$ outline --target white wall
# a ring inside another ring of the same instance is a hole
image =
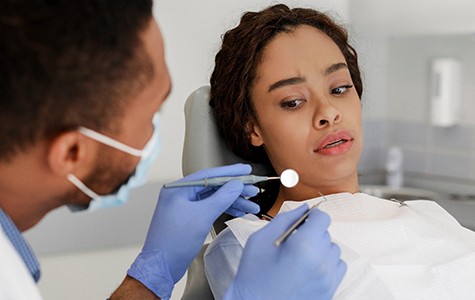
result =
[[[461,95],[460,100],[461,111],[457,119],[458,123],[473,126],[475,122],[473,115],[475,111],[475,90],[473,83],[475,76],[475,37],[467,35],[453,34],[449,35],[423,35],[403,37],[399,36],[391,39],[389,53],[390,59],[388,67],[388,82],[392,82],[387,88],[388,112],[387,119],[412,122],[430,123],[431,92],[434,87],[430,71],[432,61],[436,58],[447,57],[455,59],[461,63],[460,91]]]
[[[381,35],[434,34],[448,34],[475,33],[475,25],[473,14],[475,11],[475,1],[471,0],[401,0],[397,1],[391,0],[350,0],[352,22],[366,32],[376,33]]]
[[[164,0],[155,2],[154,12],[158,19],[165,39],[167,60],[173,83],[173,90],[162,110],[161,123],[161,153],[155,163],[150,176],[151,183],[171,181],[181,176],[181,156],[184,132],[183,106],[187,96],[195,89],[208,83],[213,64],[213,58],[219,46],[221,34],[235,25],[244,11],[260,9],[276,2],[260,0],[229,0],[225,1],[213,0],[192,1],[176,0]],[[104,239],[105,229],[114,230],[120,225],[110,221],[115,218],[123,218],[122,208],[118,208],[117,213],[107,212],[103,214],[104,218],[85,217],[77,216],[70,222],[71,214],[63,210],[52,213],[35,229],[28,233],[33,243],[44,251],[39,257],[43,273],[39,287],[45,298],[50,300],[63,299],[104,299],[116,288],[123,278],[127,269],[140,249],[140,244],[114,246],[116,248],[103,248],[96,239]],[[312,7],[327,11],[335,11],[344,22],[349,21],[348,0],[308,0],[306,1],[285,1],[288,5]],[[48,240],[52,238],[55,242],[63,236],[65,240],[71,240],[70,234],[79,236],[96,248],[75,250],[65,246],[60,252],[49,252]],[[152,200],[148,199],[145,204],[151,207],[146,213],[135,215],[124,221],[123,227],[140,219],[150,219]],[[141,235],[137,238],[123,237],[123,240],[141,240],[145,232],[139,234],[127,229],[127,234]],[[184,282],[180,281],[172,299],[179,299]],[[135,203],[128,203],[135,212],[140,212]],[[80,219],[94,222],[82,227]],[[67,224],[65,228],[55,231],[62,224]],[[118,241],[108,241],[108,247]],[[92,239],[87,240],[88,230]]]
[[[411,98],[412,103],[417,102],[417,112],[407,110],[408,104],[398,100],[407,98],[404,93],[414,94],[412,90],[408,88],[408,82],[414,86],[427,86],[428,76],[427,72],[422,75],[412,72],[415,66],[414,61],[419,67],[421,56],[426,61],[421,52],[430,53],[429,55],[468,56],[460,53],[471,52],[473,46],[451,44],[451,37],[460,36],[467,36],[465,44],[471,43],[469,36],[475,37],[475,19],[472,14],[475,10],[475,1],[469,0],[402,0],[398,1],[386,0],[351,0],[349,8],[351,23],[362,70],[365,91],[362,98],[363,106],[364,120],[373,119],[381,120],[394,119],[409,121],[419,121],[427,117],[428,104],[423,91]],[[427,42],[438,38],[442,41],[436,45],[423,45],[418,49],[412,47],[406,54],[406,58],[399,58],[403,55],[395,53],[399,48],[403,49],[406,41],[412,40],[412,45],[419,39]],[[465,123],[470,123],[472,105],[469,98],[464,104],[466,115],[464,119]],[[467,66],[464,70],[468,73],[471,67]],[[470,94],[473,90],[465,93]]]
[[[44,299],[50,300],[61,299],[75,300],[94,299],[107,299],[113,290],[115,290],[122,281],[124,277],[125,272],[141,249],[141,245],[132,245],[110,249],[102,249],[87,251],[69,252],[53,254],[40,255],[39,259],[41,263],[43,273],[39,285],[40,290]],[[184,278],[176,284],[175,289],[172,294],[171,300],[176,300],[180,299],[186,280],[186,273]]]

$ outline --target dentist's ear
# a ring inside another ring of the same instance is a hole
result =
[[[261,146],[264,144],[264,140],[263,142],[261,131],[258,125],[254,122],[249,121],[246,126],[247,130],[249,133],[250,143],[254,146],[259,147],[257,146]]]
[[[60,176],[65,176],[70,173],[76,173],[77,170],[92,163],[92,161],[95,157],[95,153],[97,150],[97,146],[89,139],[77,131],[69,131],[60,134],[51,141],[47,150],[47,158],[48,166],[52,172]],[[89,156],[85,154],[89,152]]]

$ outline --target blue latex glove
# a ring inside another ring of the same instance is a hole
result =
[[[141,282],[158,296],[163,299],[168,299],[171,294],[174,284],[183,276],[189,265],[201,248],[215,220],[224,212],[228,210],[238,215],[248,212],[256,213],[260,210],[258,205],[243,198],[256,195],[258,191],[257,187],[250,185],[245,186],[239,181],[231,181],[211,193],[207,192],[208,196],[204,198],[202,192],[207,191],[204,187],[189,187],[162,189],[160,194],[143,249],[128,271],[129,275]],[[200,180],[207,177],[248,175],[251,171],[251,166],[241,164],[208,169],[197,172],[178,181],[185,181]]]
[[[330,219],[328,215],[317,209],[312,210],[308,217],[307,221],[303,224],[278,247],[272,243],[306,211],[307,205],[303,205],[292,211],[280,214],[266,226],[251,236],[245,246],[237,274],[227,291],[224,299],[300,299],[331,299],[346,272],[346,265],[340,258],[340,248],[332,242],[327,229],[330,223]]]

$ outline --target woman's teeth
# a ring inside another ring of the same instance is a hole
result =
[[[345,139],[341,139],[339,140],[338,140],[326,145],[324,148],[329,148],[337,146],[346,142],[348,141]]]

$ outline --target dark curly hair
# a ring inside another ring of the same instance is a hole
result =
[[[141,35],[152,19],[152,0],[57,0],[53,1],[39,0],[3,0],[0,4],[0,138],[0,160],[7,161],[17,153],[41,140],[52,138],[64,131],[73,130],[79,126],[86,126],[99,131],[104,129],[115,130],[112,119],[124,113],[123,108],[129,98],[140,90],[152,77],[154,71],[142,42]]]
[[[264,164],[266,168],[275,172],[263,147],[255,147],[250,142],[251,129],[249,125],[254,123],[257,119],[251,96],[251,91],[256,74],[256,70],[261,60],[264,49],[276,35],[283,32],[288,33],[303,25],[311,26],[321,31],[331,38],[339,48],[345,58],[354,86],[361,99],[363,89],[356,51],[348,42],[348,35],[345,29],[334,21],[326,14],[313,9],[301,8],[290,9],[287,5],[279,4],[267,8],[259,12],[248,12],[243,15],[238,26],[224,34],[221,48],[215,58],[215,66],[210,81],[210,104],[213,110],[219,133],[231,150],[240,157],[251,162]],[[267,190],[272,191],[268,198],[275,198],[277,192],[275,185]]]

